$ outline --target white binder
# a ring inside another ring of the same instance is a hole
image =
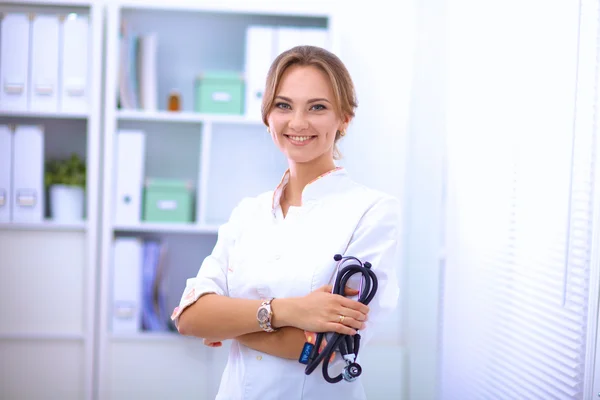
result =
[[[138,224],[141,220],[142,204],[142,191],[145,172],[145,132],[136,130],[121,130],[116,134],[115,149],[115,167],[114,169],[115,177],[114,181],[116,186],[114,192],[115,196],[114,201],[114,223],[118,225]]]
[[[90,38],[89,27],[89,17],[85,15],[70,14],[63,21],[62,25],[61,40],[61,55],[60,70],[61,86],[59,106],[60,110],[65,112],[84,113],[88,111],[88,104],[90,93],[89,71],[90,61],[89,42]]]
[[[31,35],[31,81],[29,86],[30,108],[33,111],[41,111],[56,112],[58,109],[58,77],[59,55],[59,21],[58,16],[52,15],[43,15],[39,14],[33,16]]]
[[[29,66],[30,21],[27,14],[21,13],[4,13],[0,22],[0,110],[5,111],[26,111],[28,108],[28,100],[29,80],[28,78]]]
[[[114,334],[135,333],[141,330],[142,283],[142,263],[143,249],[142,242],[139,238],[131,237],[119,237],[114,240],[113,250],[112,275],[112,296],[111,319],[111,329]]]
[[[13,133],[11,127],[7,125],[0,125],[0,223],[11,222],[12,206],[11,197],[12,175],[12,169]]]
[[[13,222],[43,222],[45,206],[43,184],[44,160],[44,131],[42,125],[16,125],[13,140],[13,183],[12,188]]]
[[[301,28],[300,33],[303,39],[305,45],[317,46],[325,49],[331,51],[332,49],[328,30],[323,28]]]
[[[280,27],[277,29],[276,42],[276,53],[279,54],[296,46],[307,45],[316,46],[330,50],[330,46],[327,29],[321,28],[292,27]]]
[[[137,73],[139,81],[139,105],[143,110],[156,111],[158,107],[158,97],[157,62],[157,48],[158,42],[156,33],[149,33],[138,37],[138,58]]]
[[[245,111],[246,117],[260,119],[261,115],[261,106],[264,93],[267,74],[270,67],[275,58],[275,29],[267,26],[248,26],[246,33],[245,65],[246,77]]]

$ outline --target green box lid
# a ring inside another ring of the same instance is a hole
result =
[[[210,71],[206,71],[199,74],[196,79],[200,81],[205,80],[231,82],[229,81],[239,82],[240,80],[244,80],[244,75],[242,72],[221,70],[214,70]]]
[[[144,185],[148,188],[156,189],[179,190],[191,190],[193,187],[192,182],[188,180],[175,179],[163,178],[147,178]]]

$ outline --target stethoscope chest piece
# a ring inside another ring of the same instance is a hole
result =
[[[342,374],[343,379],[348,382],[351,382],[355,380],[359,377],[362,372],[362,369],[359,364],[355,363],[350,363],[343,369]]]

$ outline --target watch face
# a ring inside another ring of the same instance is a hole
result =
[[[264,322],[268,321],[269,313],[266,309],[263,308],[258,311],[258,317],[259,321]]]

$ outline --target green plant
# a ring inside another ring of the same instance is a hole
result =
[[[71,157],[65,159],[51,160],[46,163],[45,170],[45,183],[46,187],[57,184],[73,186],[77,186],[85,188],[86,184],[86,164],[77,154],[72,153]]]

